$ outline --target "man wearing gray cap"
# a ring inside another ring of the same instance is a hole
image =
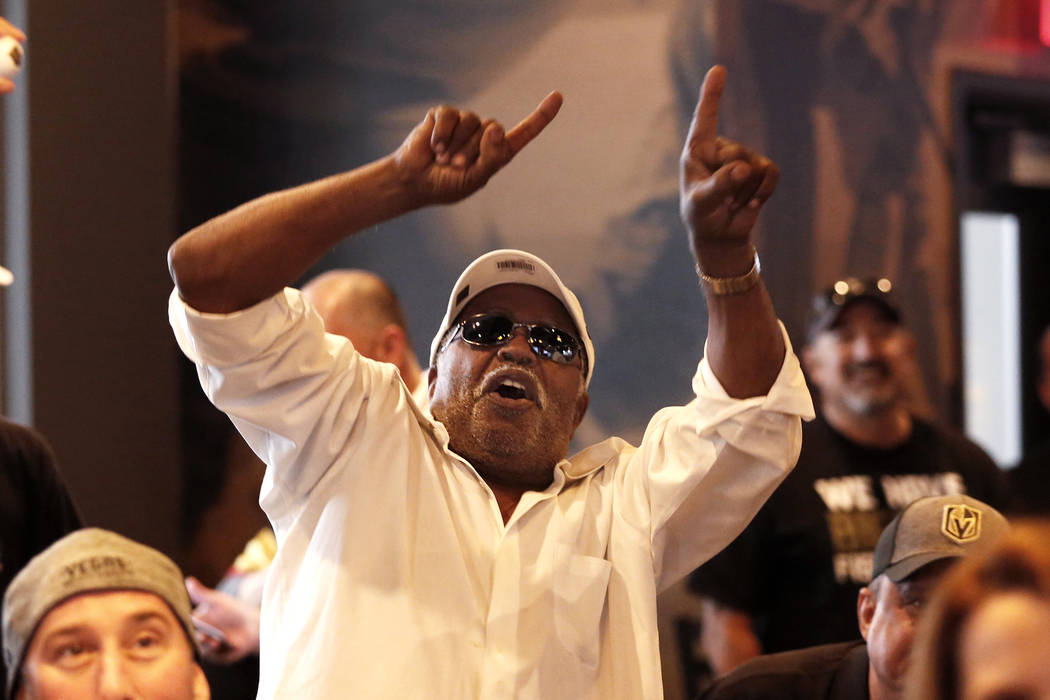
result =
[[[340,175],[256,200],[188,232],[168,252],[176,287],[168,311],[181,347],[197,364],[202,386],[268,465],[260,502],[275,528],[279,547],[264,590],[259,698],[661,698],[655,595],[731,540],[791,467],[799,450],[800,418],[813,410],[804,382],[760,277],[750,230],[777,180],[776,165],[749,150],[717,137],[717,108],[726,73],[717,67],[708,74],[682,158],[682,210],[708,307],[707,352],[693,380],[694,401],[658,412],[637,449],[614,437],[567,459],[569,443],[586,410],[596,356],[578,300],[544,261],[520,250],[498,250],[475,259],[456,282],[430,352],[429,412],[416,406],[392,365],[366,361],[346,340],[324,335],[319,318],[290,284],[341,238],[423,205],[454,202],[476,191],[547,126],[562,104],[556,92],[512,130],[451,107],[433,108],[392,156]],[[652,348],[656,361],[673,358],[674,348]]]
[[[7,662],[6,695],[7,700],[75,700],[79,698],[118,698],[122,700],[208,700],[211,692],[198,662],[189,600],[179,568],[164,554],[112,532],[89,527],[67,535],[33,558],[12,581],[3,600],[3,652]]]
[[[907,507],[882,531],[875,550],[872,581],[860,591],[857,602],[857,619],[864,642],[845,642],[762,656],[745,663],[710,687],[701,697],[705,700],[741,700],[775,698],[786,700],[897,700],[902,697],[908,662],[917,622],[930,594],[945,573],[961,557],[986,550],[1008,529],[1007,521],[998,511],[975,499],[962,495],[921,498]]]

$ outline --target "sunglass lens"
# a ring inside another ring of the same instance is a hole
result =
[[[531,329],[529,338],[532,349],[538,354],[557,363],[568,364],[576,358],[576,341],[556,328],[547,326],[535,326]]]
[[[513,332],[513,323],[509,318],[498,315],[483,315],[469,319],[464,323],[462,331],[463,339],[468,342],[483,345],[490,345],[504,342]]]

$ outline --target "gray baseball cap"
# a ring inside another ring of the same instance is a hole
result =
[[[65,536],[36,556],[15,576],[4,595],[3,606],[3,652],[7,669],[6,696],[13,699],[17,680],[27,649],[38,626],[48,612],[69,598],[84,593],[120,590],[137,590],[155,594],[167,603],[186,632],[192,648],[197,652],[190,602],[183,575],[177,565],[161,552],[112,532],[96,528],[85,528]]]
[[[902,581],[922,567],[938,560],[961,557],[987,548],[1009,529],[1006,518],[995,509],[978,500],[962,494],[921,498],[911,503],[894,518],[883,531],[874,550],[872,580],[885,573],[894,582]]]

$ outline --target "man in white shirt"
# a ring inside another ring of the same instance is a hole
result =
[[[724,69],[708,73],[682,158],[682,211],[709,305],[708,348],[693,380],[696,400],[656,413],[637,449],[614,437],[565,459],[571,436],[585,413],[595,354],[578,301],[544,261],[517,250],[494,251],[473,262],[454,285],[445,317],[431,347],[430,413],[417,408],[391,365],[366,360],[346,340],[324,335],[319,317],[289,284],[343,237],[424,205],[458,201],[481,187],[552,121],[562,102],[555,92],[512,130],[452,107],[433,108],[392,155],[354,170],[250,202],[184,235],[168,254],[178,293],[171,298],[170,317],[183,351],[196,362],[203,387],[268,465],[260,502],[275,527],[279,548],[264,594],[260,698],[310,697],[507,698],[660,698],[655,594],[731,541],[785,475],[799,454],[800,417],[813,414],[808,392],[760,277],[750,229],[779,177],[773,162],[715,134]]]

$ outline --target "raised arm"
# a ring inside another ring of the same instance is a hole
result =
[[[771,301],[761,277],[751,271],[757,260],[751,232],[762,206],[774,191],[780,172],[771,160],[737,143],[717,136],[719,101],[726,81],[725,68],[716,65],[706,75],[681,159],[680,176],[681,213],[689,232],[691,247],[705,288],[709,318],[706,359],[729,395],[739,398],[764,395],[772,385],[784,360],[785,348]]]
[[[562,98],[557,92],[549,94],[532,113],[509,131],[493,120],[480,120],[475,114],[446,106],[432,108],[393,154],[357,169],[294,188],[266,195],[206,222],[179,238],[168,251],[169,269],[183,300],[199,311],[227,313],[253,305],[291,284],[339,241],[359,231],[426,205],[455,202],[477,191],[548,125],[560,109]]]

